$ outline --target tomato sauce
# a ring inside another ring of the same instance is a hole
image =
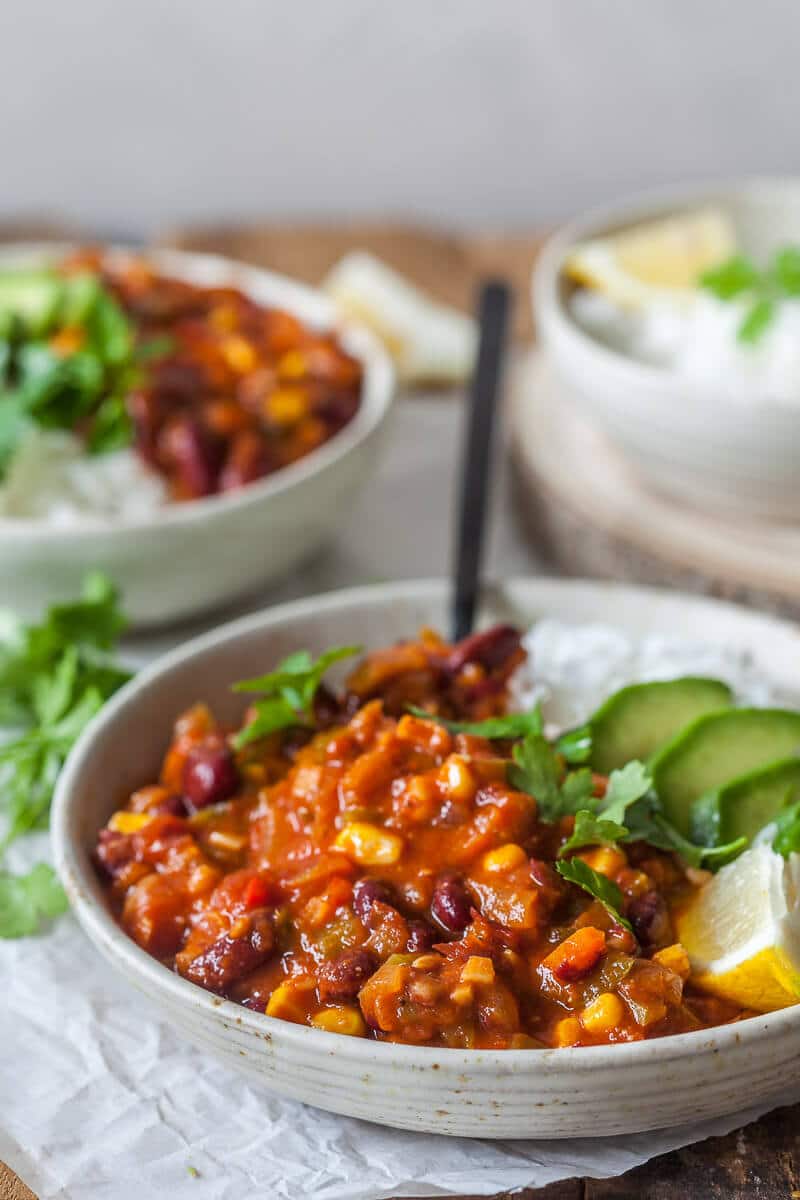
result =
[[[693,991],[687,954],[675,940],[671,914],[700,881],[676,856],[640,843],[580,850],[580,857],[620,887],[627,924],[554,870],[558,850],[573,829],[574,817],[540,820],[535,797],[509,786],[506,773],[513,743],[449,730],[434,719],[408,712],[410,704],[448,718],[479,720],[504,712],[508,679],[524,655],[516,631],[501,626],[451,647],[427,631],[417,640],[368,655],[352,674],[341,696],[320,688],[315,701],[316,728],[276,732],[239,750],[201,703],[179,719],[158,780],[134,793],[99,834],[97,858],[111,904],[124,930],[143,948],[192,982],[262,1013],[351,1036],[421,1045],[502,1049],[577,1046],[638,1040],[720,1024],[743,1015],[722,1001]]]

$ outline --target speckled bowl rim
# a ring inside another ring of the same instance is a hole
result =
[[[93,540],[99,533],[135,537],[152,531],[195,524],[225,513],[242,511],[302,486],[353,451],[387,418],[394,396],[396,377],[392,362],[380,342],[366,327],[338,316],[333,302],[318,290],[283,275],[225,256],[155,247],[140,249],[110,244],[103,249],[111,256],[144,258],[161,271],[191,280],[197,274],[210,276],[217,285],[237,286],[247,294],[254,294],[260,302],[282,307],[317,328],[335,331],[345,349],[360,361],[365,370],[360,406],[353,418],[329,440],[279,471],[241,489],[181,503],[168,503],[149,516],[119,517],[87,517],[79,522],[57,526],[43,519],[0,516],[0,540]],[[77,242],[11,242],[0,245],[0,267],[55,260],[79,248]]]
[[[672,1064],[706,1051],[718,1054],[735,1045],[771,1042],[800,1027],[800,1004],[776,1012],[754,1016],[732,1024],[645,1041],[588,1047],[527,1050],[472,1050],[424,1047],[352,1038],[258,1014],[208,992],[175,974],[144,951],[120,929],[103,903],[92,894],[96,879],[89,856],[74,837],[70,824],[80,797],[80,781],[85,758],[108,722],[122,712],[138,691],[208,649],[297,619],[373,601],[375,606],[389,607],[397,599],[430,604],[446,595],[447,583],[429,580],[351,588],[276,606],[226,624],[188,642],[143,669],[111,699],[80,737],[60,775],[53,803],[51,831],[55,865],[69,897],[72,909],[89,938],[157,1004],[159,992],[179,1009],[184,1006],[285,1048],[332,1054],[364,1068],[395,1064],[425,1071],[436,1062],[449,1069],[463,1067],[482,1076],[543,1072],[549,1074],[582,1073],[612,1066]],[[511,587],[540,586],[551,594],[588,588],[608,594],[611,614],[615,598],[666,600],[752,617],[800,640],[800,631],[789,622],[747,610],[741,606],[661,589],[629,586],[586,580],[545,579],[508,581]]]
[[[732,389],[728,394],[721,385],[677,375],[668,368],[642,362],[608,346],[582,328],[562,302],[560,286],[565,255],[577,243],[610,231],[672,214],[686,208],[711,206],[737,195],[743,198],[785,193],[786,204],[794,203],[800,211],[800,176],[764,176],[647,189],[634,193],[620,201],[590,210],[559,228],[545,243],[536,260],[531,279],[531,294],[536,323],[547,344],[550,329],[565,342],[561,353],[582,356],[588,369],[593,366],[602,371],[607,384],[640,389],[639,401],[644,405],[657,399],[650,407],[660,409],[662,404],[674,401],[676,394],[724,412],[737,407],[747,410],[755,404],[751,397],[743,397]],[[797,401],[777,395],[765,394],[756,400],[758,411],[770,409],[785,416],[797,413]]]

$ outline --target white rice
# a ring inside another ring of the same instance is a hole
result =
[[[717,678],[727,683],[740,703],[763,705],[773,702],[774,696],[769,684],[758,671],[747,652],[667,634],[653,634],[637,639],[615,628],[599,624],[575,625],[552,619],[543,619],[530,629],[523,641],[529,657],[512,678],[512,703],[514,708],[527,709],[540,700],[548,722],[559,727],[567,727],[585,720],[608,695],[626,684],[695,675]]]
[[[70,526],[92,517],[136,519],[151,516],[167,502],[169,496],[161,478],[146,467],[133,450],[125,449],[101,455],[88,455],[79,439],[67,432],[32,429],[14,455],[0,490],[0,516],[40,519],[54,526]]]

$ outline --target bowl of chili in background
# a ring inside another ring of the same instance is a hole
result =
[[[230,691],[232,684],[302,648],[319,654],[331,646],[359,643],[370,649],[393,645],[425,626],[446,627],[448,594],[444,584],[411,584],[364,588],[284,606],[232,624],[189,644],[141,674],[112,700],[78,744],[59,782],[52,819],[56,861],[79,921],[103,955],[156,1003],[157,1011],[200,1047],[282,1094],[334,1111],[404,1128],[468,1136],[539,1137],[616,1134],[680,1124],[733,1111],[779,1096],[793,1077],[792,1063],[800,1050],[800,1007],[648,1040],[551,1048],[455,1048],[445,1045],[410,1045],[336,1032],[269,1015],[223,997],[169,969],[131,939],[118,925],[93,861],[99,830],[132,793],[156,779],[177,716],[200,701],[210,702],[218,719],[236,729],[241,722],[247,699]],[[541,580],[507,584],[493,599],[491,616],[526,628],[536,617],[551,616],[581,622],[612,620],[634,634],[663,630],[748,649],[763,674],[791,695],[795,687],[799,652],[797,632],[789,625],[716,602],[614,585]]]
[[[102,251],[101,265],[110,267],[116,298],[131,317],[146,346],[174,341],[143,368],[144,380],[127,399],[137,455],[167,492],[167,502],[152,512],[107,516],[89,515],[62,525],[27,516],[0,516],[0,553],[4,566],[0,600],[25,615],[77,590],[86,567],[104,569],[122,588],[131,619],[135,625],[160,624],[218,606],[285,575],[333,534],[344,510],[375,463],[393,393],[394,375],[387,354],[367,330],[339,321],[330,302],[320,293],[283,277],[219,257],[161,249],[135,255],[118,247]],[[79,248],[56,244],[4,246],[0,253],[0,270],[56,266],[72,258],[74,271],[82,268]],[[287,420],[286,431],[270,437],[269,425]],[[91,420],[75,431],[91,440]]]

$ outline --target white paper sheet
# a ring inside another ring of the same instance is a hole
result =
[[[490,1194],[582,1175],[599,1177],[616,1175],[671,1149],[736,1128],[766,1111],[764,1107],[702,1124],[621,1138],[493,1142],[419,1135],[334,1116],[280,1098],[231,1073],[185,1043],[158,1018],[154,1007],[116,976],[95,951],[70,915],[43,937],[0,943],[3,994],[0,1000],[0,1154],[44,1200],[129,1200],[162,1195],[174,1200],[244,1200],[254,1196],[296,1200],[378,1200],[385,1197]],[[725,651],[710,661],[706,649],[671,639],[652,638],[634,647],[625,636],[591,626],[576,632],[555,622],[542,622],[531,638],[539,682],[559,690],[578,716],[594,694],[628,679],[703,669],[726,677],[742,696],[763,703],[769,696],[742,657]],[[18,868],[47,853],[46,837],[14,848]],[[591,664],[591,678],[579,680],[579,663]],[[800,1099],[796,1091],[785,1096],[786,1104]]]

